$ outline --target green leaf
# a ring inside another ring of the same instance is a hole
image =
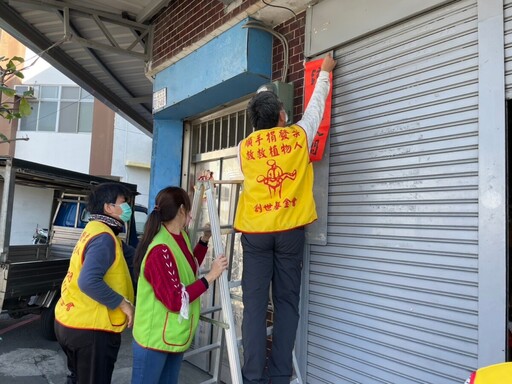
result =
[[[8,141],[9,140],[4,134],[0,133],[0,140],[4,141]]]
[[[25,99],[23,97],[20,101],[19,110],[20,115],[22,116],[26,116],[30,115],[32,111],[30,103]]]
[[[23,63],[24,62],[24,58],[16,56],[15,56],[11,58],[12,61],[16,61],[20,63]]]
[[[16,96],[15,95],[15,90],[13,89],[2,85],[1,87],[0,85],[0,92],[1,92],[6,95],[10,97]]]
[[[20,71],[16,71],[15,70],[14,75],[21,79],[24,79],[24,76],[22,72]]]

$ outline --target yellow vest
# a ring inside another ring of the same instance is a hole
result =
[[[123,252],[121,241],[106,224],[96,221],[90,221],[84,229],[73,251],[68,272],[62,284],[61,291],[61,297],[57,303],[55,310],[55,317],[58,322],[67,327],[81,329],[109,331],[119,333],[127,327],[127,316],[118,308],[112,310],[83,293],[78,286],[78,281],[83,265],[83,255],[87,245],[91,239],[100,234],[106,233],[111,235],[115,241],[116,247],[115,260],[104,276],[104,281],[115,291],[132,302],[135,297],[130,274]]]
[[[316,208],[313,193],[314,174],[312,165],[310,161],[306,133],[300,126],[294,125],[288,127],[277,127],[269,129],[255,131],[239,144],[241,169],[244,176],[243,188],[240,197],[235,218],[234,226],[238,231],[248,233],[267,233],[288,230],[306,225],[317,219]]]

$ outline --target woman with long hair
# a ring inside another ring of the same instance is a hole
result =
[[[138,278],[135,317],[133,329],[133,355],[132,384],[177,384],[184,352],[190,347],[198,324],[200,311],[200,302],[199,298],[227,267],[228,262],[223,254],[213,261],[211,269],[205,276],[198,278],[198,270],[205,257],[211,232],[205,231],[193,251],[185,229],[191,218],[191,204],[189,196],[182,188],[169,186],[160,191],[156,197],[154,209],[150,214],[146,223],[144,234],[137,248],[134,261],[135,271]]]

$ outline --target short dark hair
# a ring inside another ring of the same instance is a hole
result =
[[[255,130],[266,129],[275,127],[278,125],[280,112],[283,107],[282,103],[274,92],[269,91],[258,92],[250,101],[247,108],[250,121]]]
[[[133,198],[133,192],[129,188],[122,184],[113,182],[107,182],[91,187],[88,199],[88,205],[87,210],[92,214],[104,214],[104,203],[110,203],[114,204],[119,196],[121,196],[125,198],[128,203]]]

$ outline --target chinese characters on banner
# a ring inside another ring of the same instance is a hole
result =
[[[329,74],[331,86],[326,100],[324,114],[317,132],[313,140],[310,152],[310,158],[313,162],[321,160],[324,152],[330,126],[331,114],[332,90],[332,72]],[[318,59],[306,63],[305,66],[304,90],[305,98],[305,108],[308,104],[314,89],[315,84],[320,72],[323,59]]]
[[[283,198],[282,193],[286,183],[293,183],[297,175],[297,171],[294,167],[294,154],[298,151],[305,150],[304,145],[306,142],[304,131],[298,129],[294,126],[283,128],[276,128],[260,132],[255,132],[245,140],[242,151],[244,158],[248,161],[257,161],[267,166],[256,178],[256,183],[266,186],[268,190],[268,196],[265,197],[261,196],[263,200],[254,206],[254,212],[256,214],[295,207],[297,203],[297,198]]]
[[[252,137],[248,137],[246,140],[244,149],[247,160],[251,160],[267,158],[274,158],[289,154],[296,149],[301,148],[300,144],[290,139],[290,135],[294,137],[300,136],[301,132],[292,126],[286,129],[270,130],[264,133],[259,133]],[[294,143],[293,146],[290,144]]]

